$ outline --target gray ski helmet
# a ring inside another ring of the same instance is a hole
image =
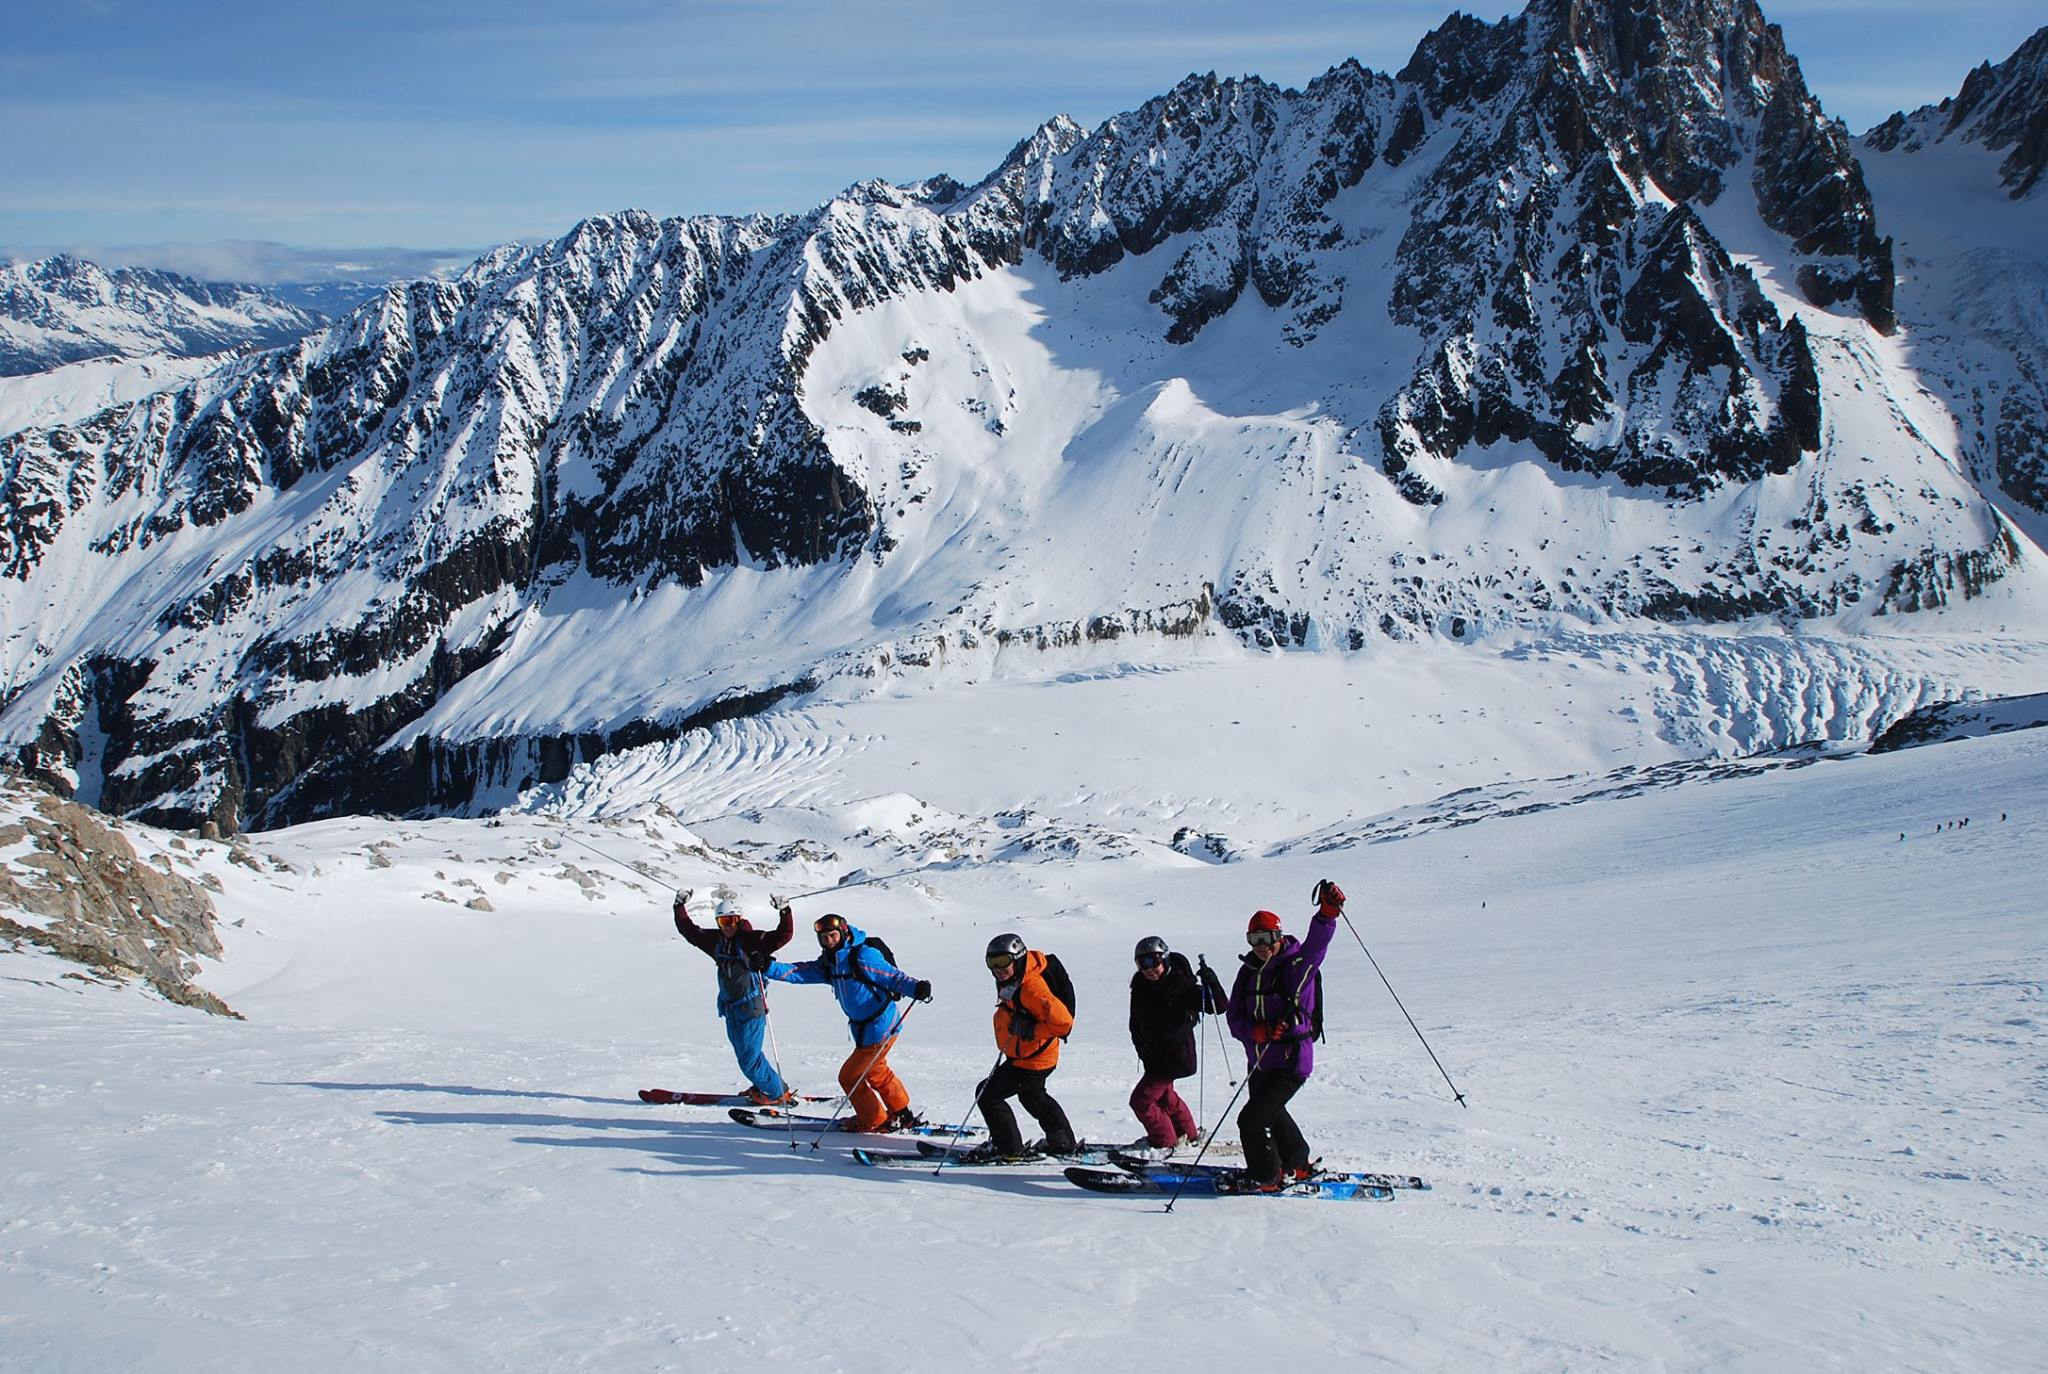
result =
[[[1013,933],[1006,933],[991,940],[986,948],[985,961],[991,971],[1006,975],[1014,966],[1021,965],[1027,953],[1027,948],[1021,937]]]
[[[1134,961],[1141,967],[1149,967],[1154,963],[1165,961],[1169,952],[1168,945],[1161,937],[1149,936],[1139,941],[1134,950]]]

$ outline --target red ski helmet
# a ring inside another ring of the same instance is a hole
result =
[[[1264,909],[1253,912],[1246,929],[1247,934],[1260,931],[1279,931],[1283,928],[1281,918],[1275,913]]]

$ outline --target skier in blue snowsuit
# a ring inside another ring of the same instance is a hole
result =
[[[902,996],[928,1002],[932,995],[930,982],[912,978],[883,956],[881,949],[837,913],[828,913],[813,922],[820,952],[816,959],[794,964],[774,962],[765,969],[766,977],[785,982],[829,985],[848,1020],[855,1047],[840,1068],[838,1080],[852,1107],[851,1131],[878,1132],[917,1127],[923,1120],[912,1108],[909,1092],[887,1062],[903,1017],[892,1004]]]
[[[673,911],[676,928],[683,938],[715,960],[717,971],[717,1010],[723,1021],[740,1069],[752,1085],[744,1096],[759,1106],[792,1102],[793,1096],[764,1048],[768,1012],[763,974],[772,962],[772,953],[788,943],[793,934],[793,912],[788,904],[780,904],[779,922],[774,932],[755,931],[731,899],[720,899],[715,912],[715,931],[694,925],[686,910],[687,891],[676,896]]]

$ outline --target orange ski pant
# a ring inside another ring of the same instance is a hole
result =
[[[850,1095],[854,1130],[871,1131],[881,1126],[891,1113],[910,1107],[910,1094],[886,1061],[897,1040],[892,1036],[876,1045],[856,1047],[839,1069],[838,1080],[842,1091]]]

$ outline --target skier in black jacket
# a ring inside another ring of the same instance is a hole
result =
[[[1175,1081],[1198,1072],[1196,1030],[1201,1014],[1220,1011],[1227,997],[1213,973],[1204,967],[1199,978],[1184,956],[1170,951],[1162,938],[1153,936],[1140,941],[1133,952],[1137,968],[1131,980],[1130,1033],[1144,1073],[1131,1095],[1129,1104],[1146,1131],[1146,1148],[1163,1151],[1197,1139],[1200,1130],[1189,1107],[1174,1088]]]

